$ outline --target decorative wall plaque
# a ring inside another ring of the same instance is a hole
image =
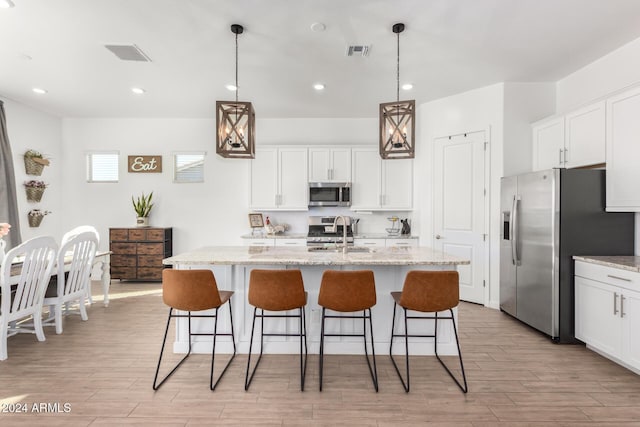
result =
[[[162,173],[162,156],[158,155],[134,155],[132,156],[128,156],[128,172],[133,173]]]

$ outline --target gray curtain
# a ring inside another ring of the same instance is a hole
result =
[[[12,227],[9,234],[3,238],[7,243],[7,250],[20,244],[22,239],[21,239],[17,200],[15,177],[12,154],[9,141],[6,123],[6,117],[4,107],[4,102],[0,99],[0,222],[8,222]]]

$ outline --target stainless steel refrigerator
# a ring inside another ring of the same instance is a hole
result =
[[[501,185],[500,303],[500,309],[549,336],[556,342],[575,342],[574,329],[574,270],[573,255],[634,255],[634,214],[605,212],[605,170],[552,169],[543,171],[502,178]]]

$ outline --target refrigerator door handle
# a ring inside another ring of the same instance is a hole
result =
[[[511,238],[511,253],[512,261],[513,265],[518,265],[518,259],[517,242],[518,238],[517,233],[517,210],[519,197],[515,194],[514,196],[512,204],[510,227],[511,226],[510,234]]]

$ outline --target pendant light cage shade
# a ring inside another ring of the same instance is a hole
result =
[[[222,101],[216,101],[216,120],[217,126],[216,149],[216,153],[225,158],[247,158],[251,159],[255,158],[255,113],[251,102]]]
[[[379,120],[380,127],[379,132],[379,151],[382,159],[411,159],[415,157],[415,100],[403,101],[399,101],[400,75],[400,33],[404,32],[405,26],[402,22],[393,25],[392,30],[397,36],[396,87],[396,101],[384,103],[380,104]]]
[[[216,153],[221,156],[227,158],[244,158],[251,159],[255,158],[255,112],[251,102],[244,102],[238,101],[238,35],[244,32],[243,26],[238,24],[233,24],[230,28],[235,37],[235,101],[216,101]]]
[[[415,100],[391,102],[380,104],[380,115],[379,119],[380,127],[380,155],[382,159],[392,159],[415,158]]]

